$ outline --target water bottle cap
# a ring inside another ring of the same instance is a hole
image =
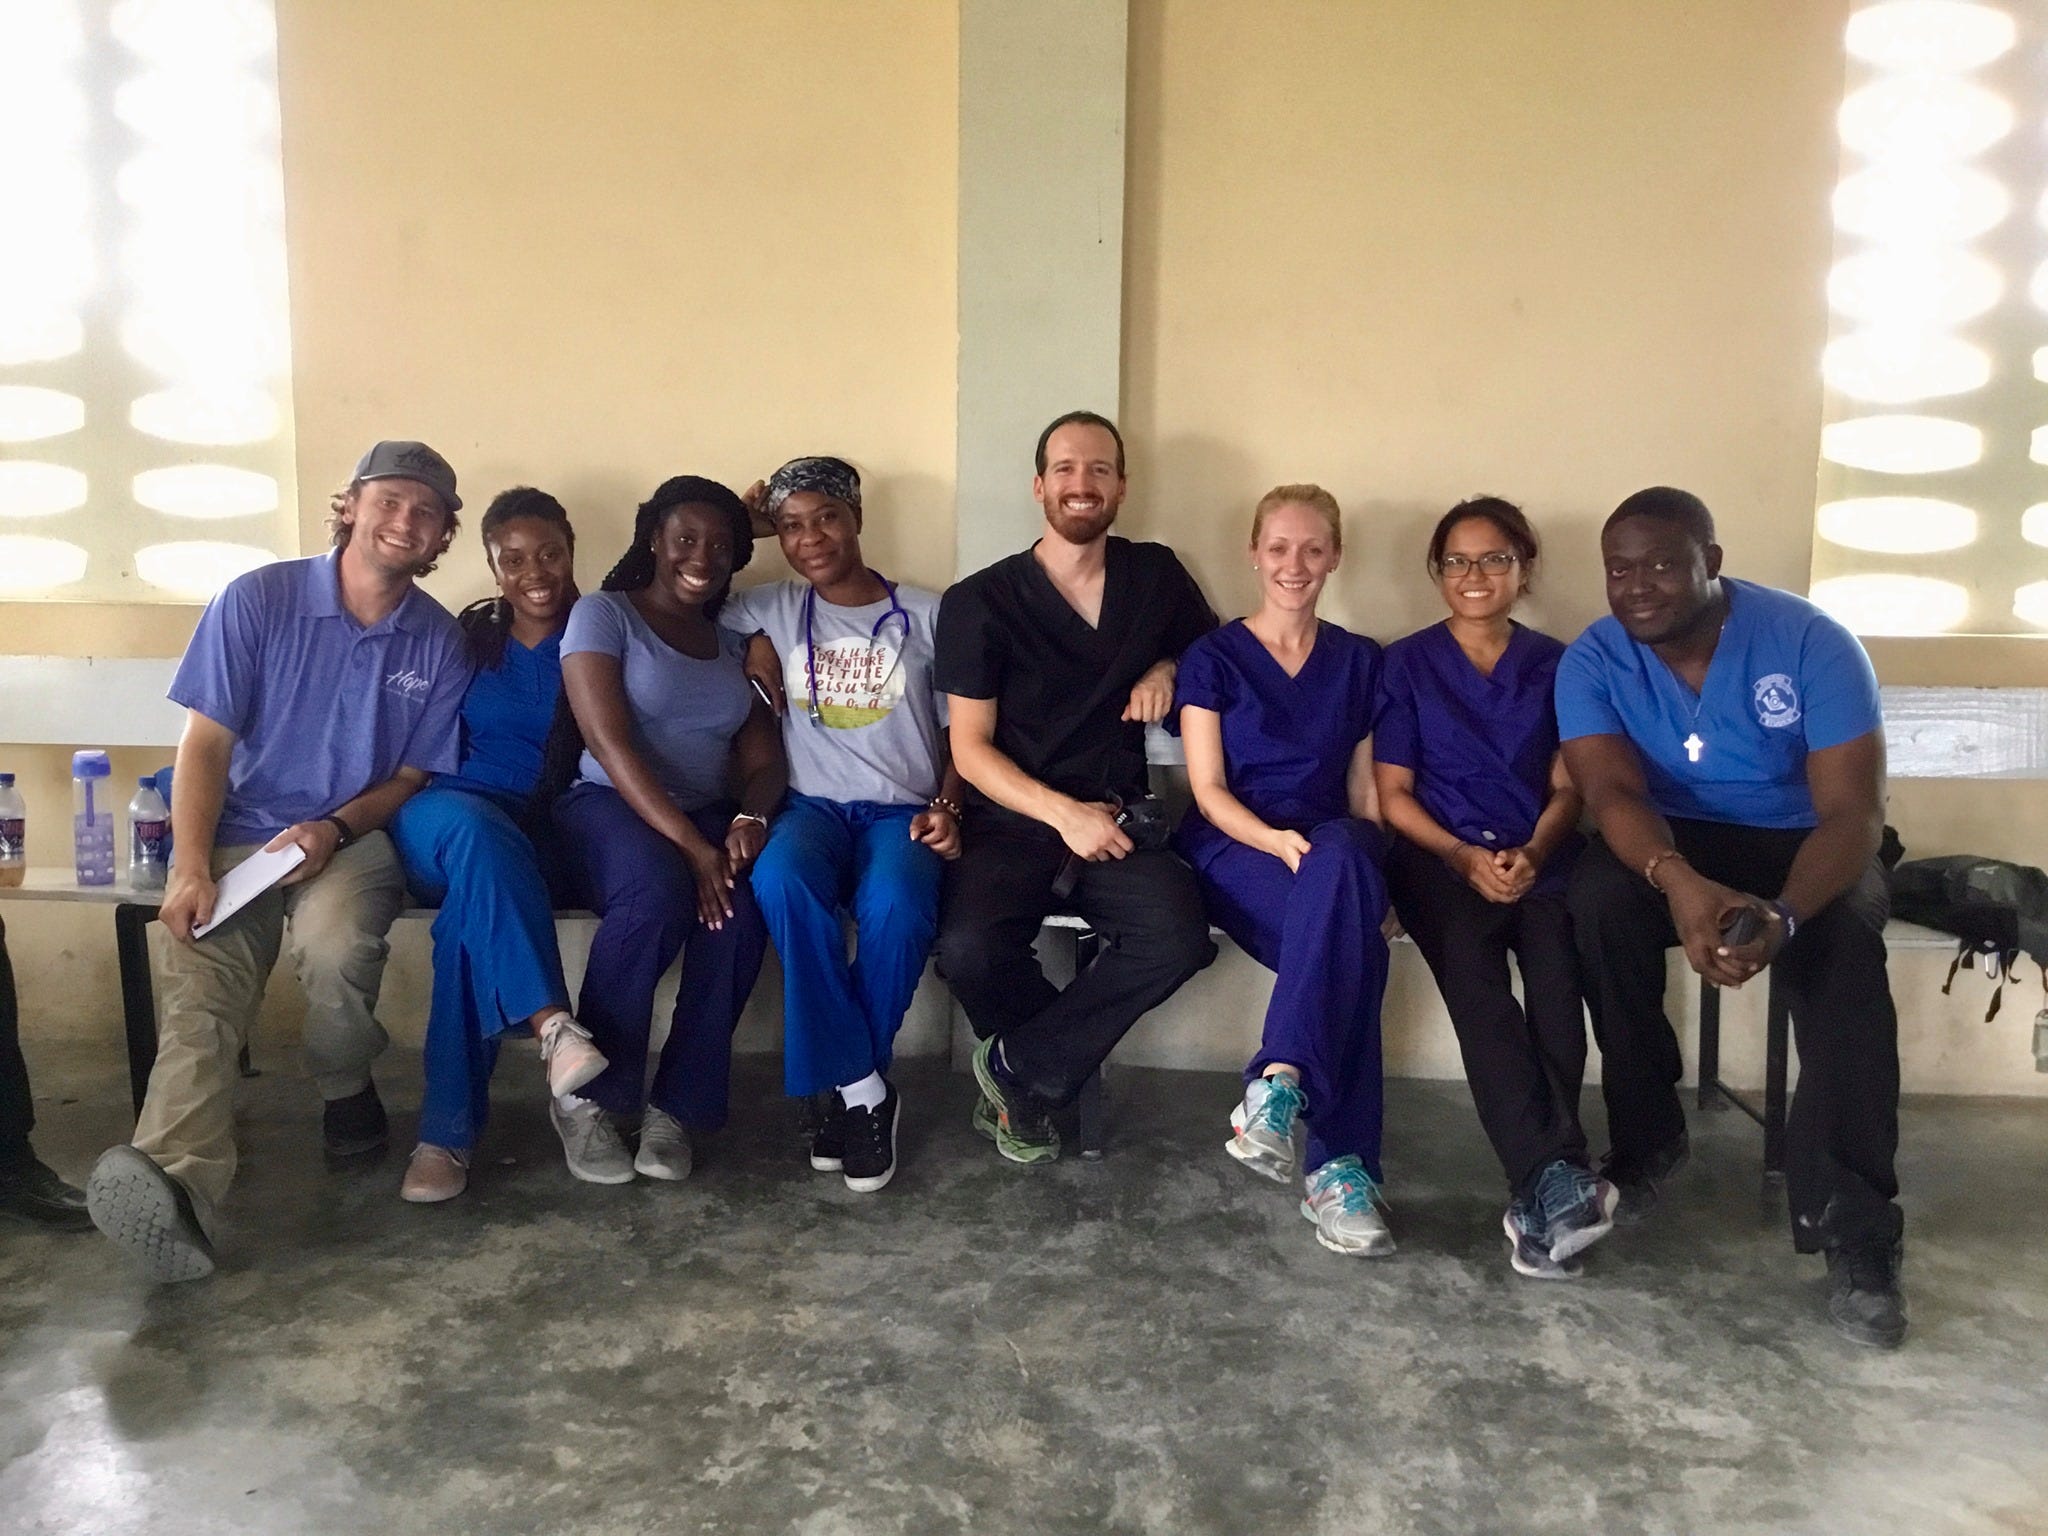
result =
[[[138,781],[138,788],[153,789],[157,786],[154,775],[140,775]]]
[[[102,750],[82,750],[74,753],[72,761],[73,777],[102,778],[111,776],[111,766],[107,753]]]
[[[15,774],[11,772],[0,772],[0,788],[10,788],[14,786],[16,778]]]

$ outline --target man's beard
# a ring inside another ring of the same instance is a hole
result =
[[[1101,537],[1114,525],[1119,507],[1105,500],[1097,511],[1086,513],[1071,512],[1055,500],[1042,504],[1046,519],[1053,532],[1070,544],[1085,545]]]

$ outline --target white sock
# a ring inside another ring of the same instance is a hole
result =
[[[879,1072],[871,1072],[853,1084],[840,1087],[838,1093],[848,1109],[863,1108],[873,1109],[878,1107],[886,1100],[887,1086]]]

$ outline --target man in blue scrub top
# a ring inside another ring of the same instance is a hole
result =
[[[471,667],[456,621],[414,584],[446,550],[457,528],[456,476],[440,454],[418,442],[378,442],[331,505],[334,548],[323,556],[271,564],[234,580],[206,607],[168,695],[189,711],[176,758],[172,815],[177,840],[160,917],[176,941],[165,951],[159,1050],[132,1143],[103,1153],[87,1185],[92,1220],[159,1282],[197,1279],[213,1271],[212,1229],[237,1167],[232,1111],[236,1056],[254,1021],[281,944],[287,943],[309,1004],[304,1033],[308,1067],[325,1100],[325,1146],[340,1156],[374,1149],[386,1139],[385,1117],[369,1069],[388,1039],[373,1014],[388,949],[384,935],[407,899],[403,869],[383,825],[431,775],[458,767],[458,711]],[[221,876],[262,848],[301,847],[305,862],[201,939],[192,930],[212,918]]]
[[[1721,575],[1722,556],[1707,507],[1685,491],[1654,487],[1626,499],[1605,524],[1601,539],[1611,617],[1599,619],[1569,648],[1557,672],[1556,703],[1565,760],[1601,833],[1572,871],[1568,894],[1602,1068],[1612,1150],[1604,1171],[1624,1192],[1619,1218],[1640,1217],[1655,1202],[1658,1182],[1687,1157],[1679,1046],[1663,1008],[1665,947],[1680,944],[1692,969],[1714,985],[1739,986],[1774,964],[1788,989],[1802,1072],[1789,1115],[1788,1193],[1797,1250],[1826,1253],[1833,1323],[1858,1343],[1895,1347],[1907,1331],[1900,1275],[1903,1224],[1894,1169],[1899,1083],[1896,1030],[1883,938],[1889,898],[1878,860],[1886,773],[1876,677],[1858,641],[1805,599]],[[1736,921],[1756,924],[1757,937],[1736,943]]]

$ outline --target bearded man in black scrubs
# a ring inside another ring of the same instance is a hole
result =
[[[1164,718],[1172,704],[1176,660],[1184,648],[1218,622],[1199,589],[1168,547],[1109,536],[1126,490],[1123,442],[1112,422],[1090,411],[1058,417],[1039,437],[1033,490],[1045,513],[1046,533],[1033,547],[964,579],[945,593],[937,626],[937,683],[949,697],[951,753],[970,790],[960,859],[947,868],[936,954],[980,1039],[974,1066],[984,1099],[975,1121],[1012,1162],[1049,1162],[1060,1147],[1047,1113],[1071,1101],[1130,1026],[1216,956],[1192,871],[1164,846],[1139,847],[1118,814],[1148,791],[1143,728]],[[1100,957],[1061,992],[1047,980],[1032,950],[1044,918],[1058,910],[1080,914],[1104,941]]]

